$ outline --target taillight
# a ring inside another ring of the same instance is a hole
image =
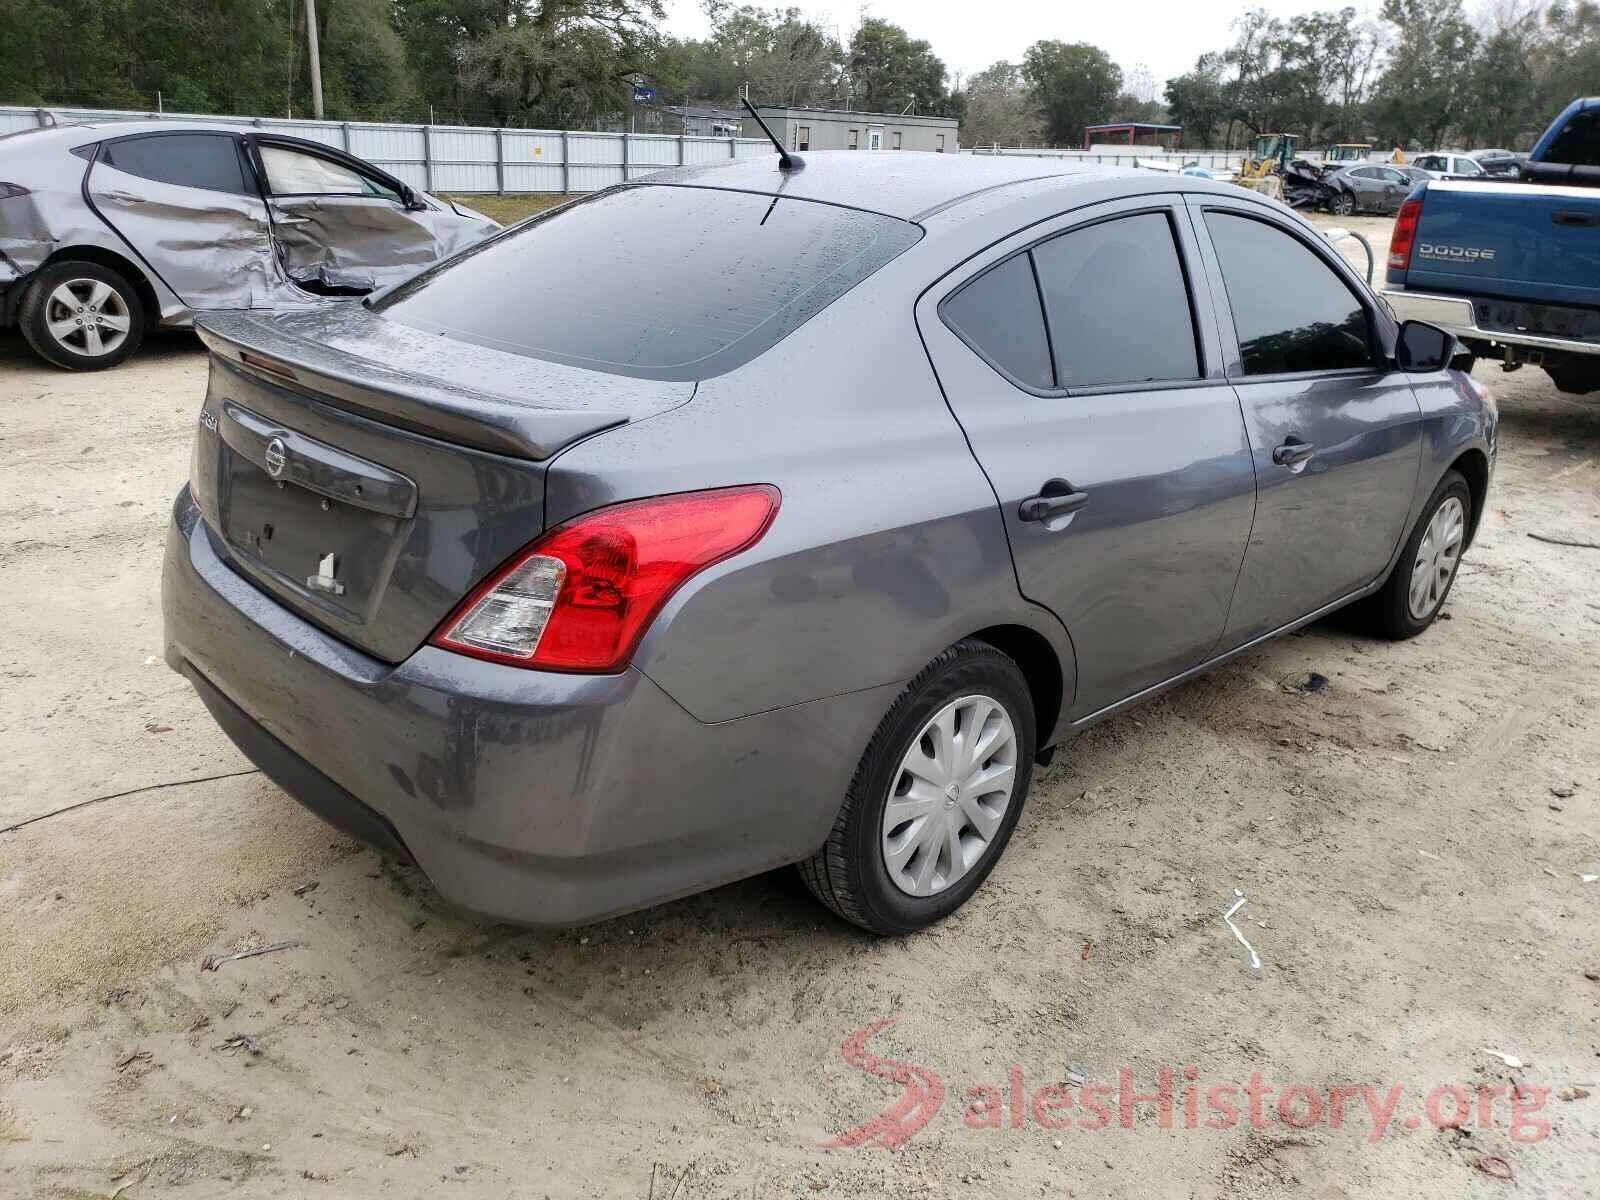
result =
[[[1413,244],[1422,206],[1422,199],[1405,200],[1399,210],[1392,234],[1388,259],[1389,268],[1404,270],[1408,268]]]
[[[755,544],[764,535],[780,505],[781,494],[771,485],[751,485],[657,497],[619,504],[581,516],[546,533],[490,576],[448,617],[430,641],[436,646],[496,662],[564,671],[612,672],[626,664],[648,626],[672,594],[694,574]]]

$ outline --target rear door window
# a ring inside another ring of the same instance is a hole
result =
[[[1040,298],[1028,252],[1010,258],[970,281],[941,304],[942,320],[984,359],[1013,380],[1031,388],[1048,389],[1054,386],[1054,374]]]
[[[1370,367],[1374,361],[1367,310],[1333,268],[1300,240],[1266,221],[1210,209],[1203,216],[1218,258],[1237,336],[1244,374],[1250,376]]]
[[[1165,213],[1144,213],[1107,220],[1060,235],[1033,248],[1054,357],[1057,387],[1071,389],[1197,378],[1199,358],[1189,294],[1169,218]]]
[[[373,305],[388,318],[415,328],[506,351],[624,375],[671,380],[698,380],[724,373],[766,350],[920,239],[920,227],[896,218],[812,201],[699,187],[635,185],[619,187],[521,223],[408,281]]]
[[[224,133],[162,133],[107,142],[102,149],[102,161],[120,171],[154,181],[188,187],[235,193],[245,193],[254,190],[247,187],[235,138]]]

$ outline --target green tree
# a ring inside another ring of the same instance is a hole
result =
[[[1227,127],[1231,124],[1232,104],[1223,79],[1223,63],[1219,54],[1212,52],[1200,56],[1193,71],[1166,81],[1165,92],[1169,121],[1183,126],[1185,131],[1185,144],[1201,148],[1227,145]]]
[[[467,93],[464,102],[479,96],[503,123],[557,128],[625,121],[631,102],[630,78],[651,60],[656,21],[663,19],[661,0],[504,0],[504,8],[493,29],[462,45],[458,51],[458,78]]]
[[[1032,98],[1044,116],[1048,138],[1053,145],[1078,146],[1081,142],[1085,126],[1108,120],[1122,88],[1122,71],[1101,49],[1089,44],[1047,40],[1034,43],[1026,52],[1020,69]]]
[[[946,100],[946,67],[933,53],[928,42],[912,38],[903,28],[877,18],[865,18],[850,41],[847,59],[850,106],[861,111],[898,112],[906,110],[928,113],[941,112]]]
[[[764,9],[749,5],[735,7],[724,0],[707,0],[705,10],[713,28],[700,69],[717,72],[716,87],[700,94],[734,102],[741,88],[748,84],[753,101],[784,104],[821,104],[835,97],[844,55],[837,41],[819,26],[805,19],[798,8]]]
[[[1540,115],[1536,123],[1540,129],[1574,98],[1592,95],[1600,88],[1600,6],[1590,0],[1558,0],[1546,10],[1543,36],[1535,39],[1529,49],[1530,63],[1536,82],[1535,111]]]
[[[1396,43],[1390,62],[1378,83],[1372,111],[1374,124],[1383,143],[1441,145],[1447,132],[1459,124],[1472,100],[1470,88],[1471,68],[1480,38],[1464,15],[1461,0],[1383,0],[1381,17],[1396,29]]]
[[[1044,128],[1043,118],[1028,91],[1019,66],[1002,60],[972,76],[961,91],[961,139],[963,144],[976,147],[1005,146],[1031,146],[1041,144]]]

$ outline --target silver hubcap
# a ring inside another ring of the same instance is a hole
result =
[[[47,299],[45,317],[47,328],[56,342],[81,355],[96,357],[114,352],[126,340],[131,323],[129,312],[121,296],[104,281],[83,278],[66,281],[55,288]]]
[[[1013,793],[1018,742],[1010,716],[998,702],[977,694],[952,700],[930,719],[901,760],[885,809],[882,831],[882,852],[890,878],[902,892],[921,897],[935,895],[955,884],[983,857],[997,835]]]
[[[1457,568],[1464,540],[1465,526],[1465,510],[1460,500],[1453,496],[1446,499],[1435,512],[1420,543],[1412,571],[1409,592],[1409,608],[1412,618],[1421,621],[1432,615],[1442,601]]]

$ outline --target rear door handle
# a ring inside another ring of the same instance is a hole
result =
[[[1552,221],[1559,226],[1574,227],[1593,227],[1600,224],[1600,217],[1592,213],[1559,210],[1551,213]]]
[[[1025,522],[1040,522],[1075,512],[1085,506],[1089,500],[1088,493],[1075,490],[1067,480],[1057,478],[1049,480],[1043,487],[1040,494],[1021,500],[1018,512],[1019,519]]]
[[[1315,446],[1291,436],[1287,441],[1274,449],[1272,453],[1273,462],[1279,466],[1294,467],[1307,462],[1315,454]]]

